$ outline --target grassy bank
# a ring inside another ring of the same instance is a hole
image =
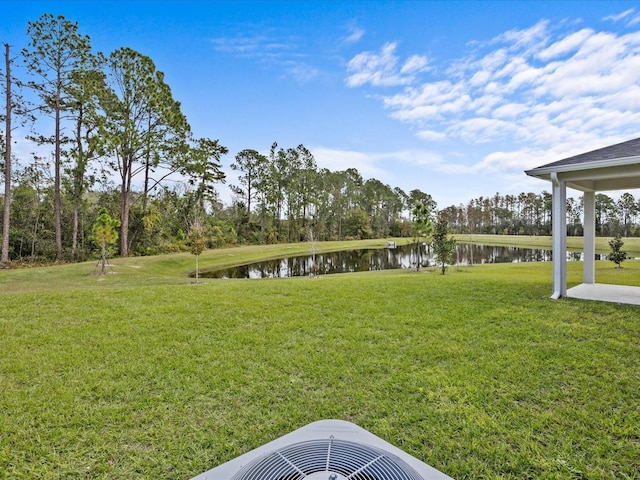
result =
[[[72,264],[0,271],[0,293],[14,293],[65,289],[70,288],[100,288],[120,286],[143,286],[182,284],[190,282],[188,275],[195,271],[195,257],[189,253],[140,257],[116,258],[112,259],[106,275],[96,275],[100,270],[96,265],[96,261]],[[201,269],[240,265],[256,261],[311,253],[311,243],[292,243],[275,245],[245,246],[206,250],[200,255],[199,264]],[[367,248],[383,248],[387,240],[375,239],[371,240],[332,242],[318,242],[312,245],[317,253],[350,249]],[[412,239],[395,239],[399,245],[409,243]]]
[[[360,425],[455,478],[638,478],[640,474],[640,326],[637,307],[571,300],[550,301],[551,265],[547,263],[452,267],[444,277],[432,271],[396,271],[273,280],[208,280],[196,286],[183,275],[192,268],[192,255],[114,260],[114,273],[99,278],[92,275],[93,264],[0,272],[0,379],[0,478],[186,479],[312,421],[324,418],[346,419]],[[609,262],[597,262],[597,280],[640,285],[640,262],[630,261],[618,270]],[[207,252],[209,262],[226,262],[278,254],[246,248]],[[580,264],[569,264],[569,284],[581,281]]]

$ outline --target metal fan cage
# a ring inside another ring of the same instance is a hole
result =
[[[307,441],[292,444],[256,459],[240,470],[231,480],[388,480],[425,480],[414,469],[401,459],[383,450],[367,445],[332,438]]]

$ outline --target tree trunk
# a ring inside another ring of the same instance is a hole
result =
[[[77,252],[77,241],[79,226],[79,207],[78,203],[76,203],[73,210],[72,231],[73,229],[72,238],[72,250],[71,254],[73,260],[76,260]]]
[[[128,256],[129,252],[128,243],[128,232],[129,214],[130,206],[129,193],[124,185],[123,186],[121,192],[121,216],[120,239],[120,255],[124,257]]]
[[[123,158],[122,164],[123,163],[121,191],[121,209],[120,244],[120,255],[124,257],[129,256],[129,244],[128,232],[130,203],[131,179],[131,168],[133,164],[133,161],[127,158]]]
[[[147,210],[148,195],[150,175],[150,163],[151,147],[152,146],[148,145],[145,155],[145,169],[144,180],[143,199],[143,203],[142,210],[143,216],[146,214]],[[148,118],[148,131],[151,131],[151,118]]]
[[[278,198],[276,204],[276,221],[277,235],[277,239],[278,241],[282,241],[281,228],[281,202],[280,198]]]
[[[58,83],[55,100],[56,104],[55,109],[55,150],[54,154],[55,158],[54,174],[54,216],[55,230],[56,252],[57,260],[62,260],[63,255],[62,242],[61,198],[61,175],[60,142],[61,131],[60,122],[61,124],[60,113],[61,108],[60,101],[60,87]]]
[[[248,181],[247,192],[247,217],[250,224],[251,212],[251,204],[252,192],[251,185],[251,181],[250,177]]]
[[[106,240],[103,235],[102,242],[102,246],[101,244],[102,249],[101,256],[101,274],[103,275],[105,274],[106,264],[107,253],[106,246]]]
[[[147,157],[145,161],[145,175],[144,179],[143,198],[143,203],[142,210],[143,216],[146,214],[147,210],[148,195],[149,183],[150,168],[148,155],[147,153]]]
[[[78,229],[79,205],[81,200],[82,184],[84,176],[82,172],[83,166],[83,152],[81,134],[81,129],[83,113],[81,107],[78,116],[78,120],[76,126],[77,151],[76,170],[73,177],[74,181],[73,190],[73,204],[72,237],[72,244],[71,255],[73,260],[76,260],[77,246]]]
[[[11,93],[11,74],[10,69],[11,65],[10,56],[10,47],[8,43],[5,46],[6,84],[6,108],[5,131],[6,148],[5,151],[5,173],[3,217],[2,238],[2,245],[0,261],[4,263],[9,262],[9,243],[10,221],[11,183],[11,148],[12,144],[11,133],[12,98]]]
[[[30,261],[33,263],[35,259],[35,247],[37,239],[39,221],[40,219],[40,199],[38,199],[38,203],[34,225],[33,235],[31,245],[31,250]]]

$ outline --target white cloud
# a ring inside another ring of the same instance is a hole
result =
[[[471,86],[476,87],[487,84],[491,77],[491,72],[485,70],[481,70],[475,73],[474,73],[469,82]]]
[[[544,61],[563,56],[580,48],[580,47],[594,32],[590,29],[584,29],[567,36],[559,41],[552,44],[537,54],[537,57]]]
[[[397,119],[410,122],[418,122],[425,120],[440,119],[445,115],[458,113],[466,109],[471,100],[462,84],[453,84],[447,81],[424,84],[421,89],[412,88],[406,89],[403,93],[390,97],[384,97],[384,103],[387,108],[394,110],[392,116]]]
[[[539,48],[545,44],[549,36],[548,28],[549,22],[548,20],[542,20],[530,28],[519,30],[511,30],[493,39],[492,43],[503,43],[508,45],[510,50],[515,50],[532,47]]]
[[[351,44],[359,42],[363,37],[366,31],[360,27],[356,25],[350,25],[348,28],[348,34],[343,40],[344,43]]]
[[[300,83],[306,83],[317,77],[321,73],[318,69],[304,62],[309,56],[300,50],[299,39],[295,37],[273,37],[263,33],[256,34],[245,33],[234,36],[210,39],[216,51],[232,55],[254,61],[259,64],[268,68],[279,69],[287,74],[279,76],[286,78],[291,78]]]
[[[395,54],[396,44],[388,43],[378,55],[367,52],[352,59],[351,68],[364,76],[350,78],[351,86],[369,84],[401,87],[391,94],[380,97],[391,117],[416,127],[416,136],[426,141],[457,139],[468,145],[495,143],[497,151],[502,151],[500,144],[528,144],[531,151],[554,151],[554,146],[560,144],[566,149],[572,149],[570,138],[581,138],[582,148],[586,139],[610,138],[621,131],[632,135],[640,129],[640,32],[621,34],[596,31],[590,28],[552,27],[548,21],[540,21],[529,29],[508,31],[479,47],[468,57],[435,67],[429,71],[434,80],[418,84],[415,78],[397,77],[399,61]],[[501,162],[505,167],[514,166],[514,162]],[[490,164],[497,164],[489,157]],[[381,78],[394,79],[385,82]]]
[[[354,167],[365,178],[377,178],[383,180],[389,176],[389,172],[378,165],[396,164],[400,163],[413,167],[427,167],[435,169],[441,168],[444,163],[442,156],[438,153],[426,150],[403,150],[371,153],[349,150],[343,150],[319,146],[310,149],[313,154],[319,168],[326,168],[332,171],[341,171]]]
[[[254,35],[240,35],[233,37],[226,37],[210,39],[216,50],[220,52],[229,53],[245,57],[258,57],[266,54],[273,55],[283,53],[291,50],[291,44],[281,39],[276,39],[270,38],[262,34]]]
[[[385,88],[378,97],[391,118],[407,123],[430,151],[395,152],[385,155],[366,155],[368,165],[379,167],[400,162],[408,167],[404,174],[408,183],[418,170],[426,179],[453,175],[462,195],[465,187],[469,189],[468,197],[475,196],[470,192],[496,188],[500,191],[533,191],[551,187],[525,176],[523,170],[636,137],[640,131],[640,31],[600,31],[592,27],[569,22],[557,24],[542,20],[528,29],[508,31],[483,44],[476,43],[466,56],[445,63],[415,59],[415,63],[398,59],[395,43],[389,43],[377,53],[365,52],[351,60],[348,83],[352,87],[366,85]],[[451,189],[443,189],[439,184],[420,187],[445,197],[452,196]],[[410,64],[429,73],[423,77],[402,74],[411,72]],[[628,24],[633,20],[635,13],[631,12],[620,18]],[[481,188],[471,183],[474,178],[481,179]]]
[[[521,132],[521,128],[517,123],[493,118],[474,117],[469,119],[460,121],[453,124],[447,128],[447,132],[450,137],[461,139],[468,143],[477,144],[496,141],[508,134],[513,137],[520,135],[527,132]]]
[[[349,61],[347,69],[350,74],[347,78],[346,82],[349,87],[356,87],[368,84],[375,86],[395,86],[411,84],[415,78],[413,74],[425,70],[428,62],[426,57],[416,55],[412,56],[399,67],[399,58],[395,54],[397,43],[385,43],[380,52],[372,52],[368,51],[357,54]]]
[[[640,60],[640,36],[636,35],[617,36],[607,33],[595,33],[585,39],[574,55],[562,62],[556,62],[549,65],[545,72],[541,75],[534,93],[539,96],[550,95],[559,98],[570,96],[577,97],[585,97],[612,93],[638,83],[640,79],[640,71],[633,68]]]
[[[525,113],[529,109],[526,105],[519,103],[511,103],[502,105],[497,108],[493,111],[493,116],[502,119],[511,118],[509,119],[514,119],[520,115]]]
[[[634,84],[620,90],[604,96],[601,99],[603,103],[608,105],[615,110],[629,110],[637,112],[640,111],[640,85]]]
[[[485,116],[489,116],[491,112],[500,105],[503,101],[501,95],[495,94],[486,93],[483,95],[473,99],[472,107],[477,115]],[[497,93],[500,93],[499,88],[498,91]]]
[[[403,150],[393,152],[376,154],[375,157],[380,161],[391,160],[398,161],[411,166],[420,166],[422,167],[427,166],[436,167],[443,164],[443,158],[439,153],[435,153],[431,151],[421,150]]]
[[[472,165],[470,166],[465,164],[459,163],[452,163],[449,162],[438,165],[435,171],[449,175],[457,176],[473,174],[477,172],[477,168]]]
[[[421,139],[427,141],[439,141],[443,140],[447,138],[445,133],[437,131],[429,130],[420,130],[416,135]]]
[[[635,10],[633,8],[624,11],[618,14],[606,16],[603,20],[607,21],[608,20],[615,22],[617,22],[630,16],[633,15],[633,14]]]
[[[536,84],[539,78],[544,74],[540,69],[523,64],[507,79],[505,86],[507,92],[511,93],[521,88],[526,88]]]
[[[295,62],[287,62],[287,75],[295,79],[300,83],[306,83],[310,81],[319,75],[319,70],[305,63],[301,62]]]
[[[326,168],[331,171],[342,171],[351,168],[357,169],[359,173],[365,177],[372,177],[377,178],[384,175],[384,171],[380,168],[376,166],[376,157],[365,153],[349,150],[342,150],[324,147],[319,147],[309,148],[314,157],[319,168]]]
[[[491,172],[501,172],[517,170],[521,170],[524,168],[533,168],[545,163],[546,155],[546,151],[542,150],[533,150],[526,148],[516,151],[497,151],[488,155],[479,163],[475,166],[477,170],[481,170]]]
[[[483,71],[494,72],[505,65],[508,65],[511,56],[508,52],[507,49],[501,48],[486,55],[477,62],[477,64],[470,64],[471,68],[479,68]]]
[[[401,69],[400,74],[408,74],[416,72],[424,71],[427,69],[428,61],[426,57],[418,55],[413,55],[405,62]]]

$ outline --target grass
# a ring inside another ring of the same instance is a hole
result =
[[[485,265],[450,269],[445,277],[432,271],[393,271],[273,280],[207,280],[196,286],[184,274],[193,267],[193,255],[114,260],[114,275],[92,276],[93,264],[0,272],[0,478],[187,479],[306,424],[324,418],[338,418],[354,422],[455,478],[640,479],[640,324],[638,307],[568,299],[551,302],[551,265],[547,263]],[[597,281],[640,285],[640,261],[628,261],[621,270],[609,262],[597,262]],[[253,247],[207,252],[207,262],[222,264],[232,259],[278,254]],[[569,263],[569,284],[580,283],[580,264]]]
[[[113,266],[107,269],[107,276],[93,275],[100,270],[95,261],[82,263],[33,268],[26,268],[7,271],[0,270],[0,293],[16,293],[65,289],[106,288],[117,286],[141,286],[183,284],[190,274],[195,272],[195,257],[189,253],[143,257],[116,258],[112,260]],[[208,250],[202,253],[199,260],[201,270],[207,268],[220,268],[269,259],[310,253],[310,243],[293,243],[276,245],[248,246]],[[378,239],[347,242],[318,242],[315,246],[317,253],[358,248],[380,248],[386,246],[386,241]],[[410,243],[411,239],[396,239],[398,245]]]

